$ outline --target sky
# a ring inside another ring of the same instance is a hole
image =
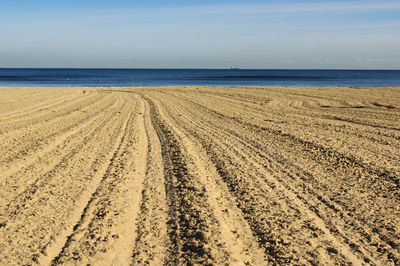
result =
[[[120,1],[88,0],[51,1],[47,0],[0,0],[0,67],[64,67],[145,68],[224,68],[235,67],[246,68],[293,69],[400,69],[400,1],[369,1],[284,0],[279,1],[255,0],[242,1],[236,0],[191,0]]]

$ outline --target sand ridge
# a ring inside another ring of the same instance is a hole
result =
[[[222,264],[245,265],[288,264],[368,264],[395,265],[400,263],[400,87],[371,88],[325,87],[222,87],[190,86],[184,87],[47,88],[0,88],[0,264],[32,264],[153,265]]]

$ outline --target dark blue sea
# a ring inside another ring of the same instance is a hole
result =
[[[0,68],[0,86],[158,86],[183,85],[239,86],[255,85],[260,86],[273,85],[282,86],[400,86],[400,70],[276,70],[270,69],[266,70],[236,69],[20,69]]]

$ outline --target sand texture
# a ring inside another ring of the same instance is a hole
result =
[[[88,265],[182,265],[199,264],[230,265],[307,264],[400,265],[400,88],[297,88],[269,87],[262,88],[164,87],[160,88],[0,88],[0,265]]]

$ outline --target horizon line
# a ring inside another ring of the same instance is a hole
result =
[[[168,67],[164,68],[142,67],[87,67],[0,67],[0,69],[100,69],[104,70],[108,69],[121,70],[234,70],[232,71],[239,70],[351,70],[364,71],[362,70],[371,71],[378,71],[380,70],[385,71],[390,71],[394,70],[396,71],[400,71],[400,68],[377,68],[379,69],[373,68],[244,68],[238,67],[216,68],[180,68]]]

